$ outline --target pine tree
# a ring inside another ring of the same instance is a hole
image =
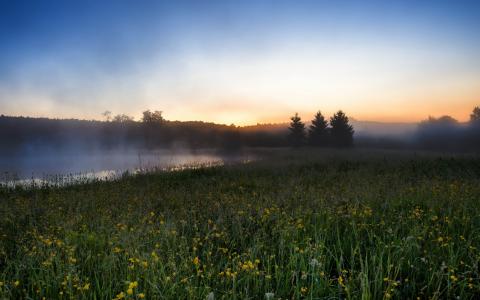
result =
[[[291,121],[289,129],[290,131],[289,137],[289,141],[292,146],[297,147],[304,145],[306,136],[305,129],[305,125],[301,120],[301,119],[298,115],[296,112],[294,116],[290,118]]]
[[[476,106],[473,110],[471,114],[470,115],[470,122],[472,123],[476,123],[476,124],[480,123],[480,107]]]
[[[315,115],[309,128],[309,133],[308,137],[309,141],[309,144],[315,146],[323,146],[327,145],[328,141],[328,123],[327,121],[321,113],[319,110]]]
[[[353,136],[354,132],[353,127],[349,124],[349,120],[345,113],[340,110],[336,113],[330,118],[330,124],[331,128],[330,130],[331,136],[331,140],[333,145],[339,147],[349,147],[353,146]]]

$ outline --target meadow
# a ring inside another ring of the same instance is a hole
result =
[[[0,299],[357,299],[471,299],[480,296],[479,266],[480,250],[480,157],[472,155],[451,155],[356,151],[320,151],[303,149],[274,151],[251,163],[129,176],[110,182],[97,181],[62,187],[0,187]]]

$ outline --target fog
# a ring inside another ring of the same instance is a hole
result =
[[[240,127],[210,123],[169,121],[161,119],[154,122],[135,122],[127,119],[120,122],[108,122],[77,120],[61,120],[0,116],[0,182],[9,182],[28,179],[89,178],[111,178],[127,172],[133,173],[156,169],[168,169],[194,167],[201,165],[214,165],[255,159],[249,150],[261,147],[271,148],[280,147],[290,147],[288,136],[288,124],[270,124]],[[420,123],[383,123],[352,120],[354,132],[353,147],[362,148],[409,150],[424,150],[444,152],[480,152],[480,109],[475,108],[470,122],[461,123],[449,116],[435,118],[431,117]],[[312,146],[307,140],[303,146]],[[323,147],[334,147],[332,143]]]
[[[252,155],[240,154],[224,154],[212,149],[195,150],[175,148],[175,149],[148,150],[120,149],[79,152],[60,150],[40,151],[36,150],[35,154],[24,152],[20,155],[0,156],[0,183],[29,183],[33,181],[42,182],[68,182],[87,179],[113,179],[126,173],[132,174],[155,170],[173,170],[187,168],[193,168],[201,166],[209,166],[248,161],[252,159]]]

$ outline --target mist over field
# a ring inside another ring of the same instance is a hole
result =
[[[315,125],[311,122],[304,124],[309,130],[300,145],[293,144],[291,128],[289,123],[268,124],[249,126],[222,125],[213,123],[168,121],[162,118],[157,122],[135,121],[127,118],[109,121],[62,120],[0,116],[0,137],[3,142],[0,146],[0,170],[3,180],[47,177],[56,175],[63,176],[73,174],[98,174],[99,178],[106,174],[158,168],[252,160],[256,148],[277,148],[299,146],[335,148],[329,127],[325,127],[325,136],[316,138],[323,144],[316,144],[312,130]],[[460,123],[450,117],[431,118],[420,123],[390,123],[352,120],[352,146],[363,149],[383,149],[413,151],[454,152],[466,153],[478,151],[480,147],[478,127],[474,118],[470,123]]]

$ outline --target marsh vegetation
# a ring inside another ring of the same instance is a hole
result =
[[[144,174],[126,177],[110,182],[97,181],[60,188],[4,188],[0,190],[0,298],[59,299],[244,299],[312,299],[325,297],[358,299],[417,298],[474,298],[480,291],[479,270],[480,224],[478,200],[480,195],[480,159],[476,156],[446,156],[376,151],[339,151],[300,149],[293,151],[268,151],[261,160],[247,164]]]

